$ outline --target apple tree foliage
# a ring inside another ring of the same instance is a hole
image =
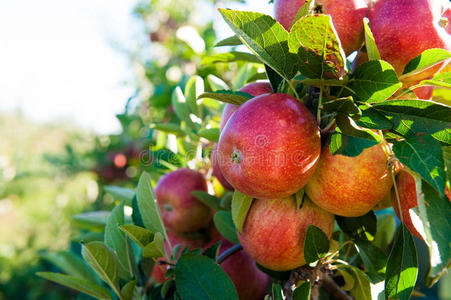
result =
[[[289,33],[270,16],[254,12],[219,9],[221,15],[235,35],[216,43],[217,47],[231,46],[233,50],[225,53],[205,52],[201,61],[201,71],[170,91],[169,103],[174,111],[170,119],[152,121],[149,128],[160,134],[151,149],[158,159],[145,168],[135,189],[108,186],[106,190],[118,203],[112,211],[97,211],[75,216],[75,220],[92,231],[82,241],[81,257],[60,254],[54,261],[64,273],[40,272],[39,276],[101,299],[238,299],[237,292],[231,280],[217,263],[228,257],[218,256],[218,243],[206,249],[183,248],[178,245],[164,246],[168,238],[152,188],[158,176],[179,166],[202,167],[208,160],[211,145],[219,139],[218,121],[223,102],[239,105],[252,98],[249,94],[237,91],[243,84],[262,79],[270,80],[273,91],[293,95],[305,104],[317,118],[323,133],[331,133],[330,151],[334,154],[357,156],[365,149],[385,140],[393,145],[391,151],[392,161],[399,161],[420,176],[418,214],[430,255],[430,263],[426,283],[431,287],[447,269],[451,261],[451,204],[443,193],[451,175],[451,107],[444,103],[417,99],[409,89],[403,88],[399,78],[391,65],[381,59],[368,24],[365,19],[365,45],[370,60],[352,71],[335,34],[330,16],[313,14],[308,8],[302,7]],[[342,295],[359,299],[371,299],[378,285],[382,299],[409,299],[414,291],[418,275],[418,257],[413,237],[403,222],[395,231],[391,228],[394,216],[385,214],[377,215],[372,211],[363,216],[352,218],[336,216],[336,227],[331,242],[318,227],[309,226],[304,245],[304,254],[307,265],[297,270],[310,274],[319,270],[326,273],[323,285],[332,284]],[[253,199],[237,191],[213,195],[199,191],[192,194],[215,210],[214,223],[219,232],[233,244],[238,244],[237,232],[241,230]],[[292,282],[293,272],[277,272],[260,267],[274,282],[265,299],[310,299],[319,284],[307,276],[304,281]],[[401,77],[426,69],[451,58],[451,53],[441,49],[431,49],[425,51],[407,65]],[[440,73],[431,79],[422,81],[419,86],[434,86],[446,91],[451,88],[451,73]],[[151,280],[151,269],[163,259],[169,267],[166,275],[169,280],[160,285]],[[220,79],[223,73],[216,65],[240,65],[232,81]],[[170,151],[166,148],[168,136],[174,137],[178,151],[170,156],[160,156],[159,150]],[[300,205],[304,196],[301,190],[295,197]],[[124,207],[131,208],[131,215],[124,215]]]

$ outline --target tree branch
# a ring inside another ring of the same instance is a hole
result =
[[[322,286],[333,295],[334,295],[336,299],[341,300],[352,300],[354,299],[350,296],[333,281],[329,276],[325,276],[321,281]]]

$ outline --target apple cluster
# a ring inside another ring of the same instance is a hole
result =
[[[155,193],[161,214],[171,245],[180,245],[185,247],[206,249],[221,240],[219,255],[233,246],[229,241],[222,237],[213,224],[212,219],[214,211],[190,193],[194,191],[202,191],[207,192],[207,183],[204,177],[199,171],[183,168],[168,173],[159,179],[155,189]],[[223,269],[231,279],[235,286],[240,299],[262,299],[269,283],[269,277],[258,269],[254,261],[245,251],[236,253],[220,264]],[[152,273],[152,278],[159,283],[165,283],[169,278],[165,276],[169,266],[160,258]],[[167,252],[170,250],[166,243]],[[248,279],[244,282],[242,278]]]
[[[253,82],[239,89],[253,97],[241,105],[225,104],[220,123],[220,137],[218,143],[213,145],[211,158],[213,174],[226,190],[237,190],[253,199],[242,229],[238,236],[244,251],[231,257],[222,266],[235,284],[241,299],[255,299],[264,294],[269,278],[256,267],[254,260],[263,267],[277,271],[292,270],[305,264],[304,253],[304,243],[308,226],[313,225],[319,228],[330,238],[334,227],[335,215],[345,217],[359,217],[374,209],[384,208],[398,202],[393,199],[400,198],[402,209],[407,211],[417,205],[415,179],[404,166],[397,165],[397,189],[394,190],[390,157],[391,145],[385,141],[365,149],[357,156],[333,155],[330,150],[328,133],[321,134],[318,122],[307,107],[292,95],[274,92],[270,82]],[[315,10],[330,15],[342,48],[347,56],[358,50],[353,68],[369,59],[362,48],[364,35],[363,19],[367,17],[382,59],[391,64],[406,88],[431,77],[447,66],[445,62],[428,69],[403,77],[403,71],[407,63],[427,49],[440,48],[451,50],[451,28],[439,24],[442,17],[450,14],[449,2],[435,0],[320,0],[315,2]],[[217,232],[212,222],[213,210],[190,194],[196,190],[207,191],[207,184],[202,174],[194,170],[180,169],[164,175],[158,183],[155,192],[170,241],[174,244],[203,248],[219,240],[223,241],[220,253],[233,246]],[[289,31],[299,9],[306,3],[302,0],[275,0],[275,19]],[[432,94],[432,88],[414,89],[418,98],[428,100]],[[165,282],[164,268],[156,268],[153,275],[157,282]],[[420,236],[411,221],[404,218],[406,225],[415,235]],[[400,216],[399,205],[394,205],[396,213]],[[244,284],[240,278],[244,276],[249,280]]]
[[[267,268],[280,271],[293,269],[305,264],[303,253],[305,235],[309,225],[315,225],[330,237],[332,233],[335,215],[347,217],[362,216],[371,210],[391,206],[396,199],[389,167],[390,145],[384,141],[365,150],[358,156],[331,155],[327,135],[321,136],[317,123],[309,110],[295,98],[286,94],[274,93],[269,82],[257,82],[245,86],[240,90],[254,97],[240,106],[226,104],[221,117],[219,143],[213,147],[212,161],[214,174],[226,189],[235,189],[254,199],[239,237],[242,246],[258,263]],[[451,49],[451,37],[439,23],[441,17],[449,12],[449,2],[427,0],[381,0],[373,2],[362,0],[316,0],[316,10],[331,16],[336,32],[346,55],[359,50],[356,62],[361,63],[368,59],[362,58],[363,28],[363,18],[368,17],[382,59],[393,65],[404,86],[408,87],[431,77],[445,67],[446,62],[405,78],[401,76],[408,62],[425,50],[433,48]],[[298,11],[306,2],[302,0],[275,0],[275,19],[289,31]],[[402,170],[398,177],[399,192],[402,205],[410,208],[416,205],[416,189],[404,189],[407,175],[411,176],[403,165],[395,170]],[[432,87],[414,90],[418,97],[426,100],[432,96]],[[300,207],[296,207],[296,193],[301,192],[303,199]],[[419,235],[408,220],[408,227],[414,234]],[[399,217],[399,211],[395,205],[395,210]]]

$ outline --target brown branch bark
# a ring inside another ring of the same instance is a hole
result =
[[[333,281],[329,276],[325,276],[322,280],[321,282],[322,286],[332,294],[334,295],[336,299],[343,300],[352,300],[354,299],[350,296]]]

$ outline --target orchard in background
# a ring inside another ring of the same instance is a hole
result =
[[[436,0],[318,1],[281,0],[274,2],[275,18],[260,13],[223,9],[218,10],[235,35],[218,42],[217,47],[233,47],[229,52],[216,54],[212,51],[203,55],[199,72],[172,90],[167,105],[149,102],[170,116],[148,123],[156,135],[157,144],[149,147],[149,158],[135,190],[111,186],[105,187],[118,204],[103,220],[102,239],[82,242],[81,260],[78,256],[66,273],[39,272],[39,276],[101,299],[377,299],[408,299],[419,292],[415,289],[418,279],[431,288],[446,272],[451,262],[451,202],[448,198],[451,162],[451,74],[447,65],[451,59],[451,37],[446,19],[450,12],[449,2]],[[419,259],[413,235],[422,239],[429,249],[430,261],[426,278],[419,278]],[[395,233],[386,219],[395,212],[401,222]],[[228,77],[232,65],[239,68],[232,78]],[[152,39],[171,38],[161,32]],[[98,220],[94,211],[85,220]]]

